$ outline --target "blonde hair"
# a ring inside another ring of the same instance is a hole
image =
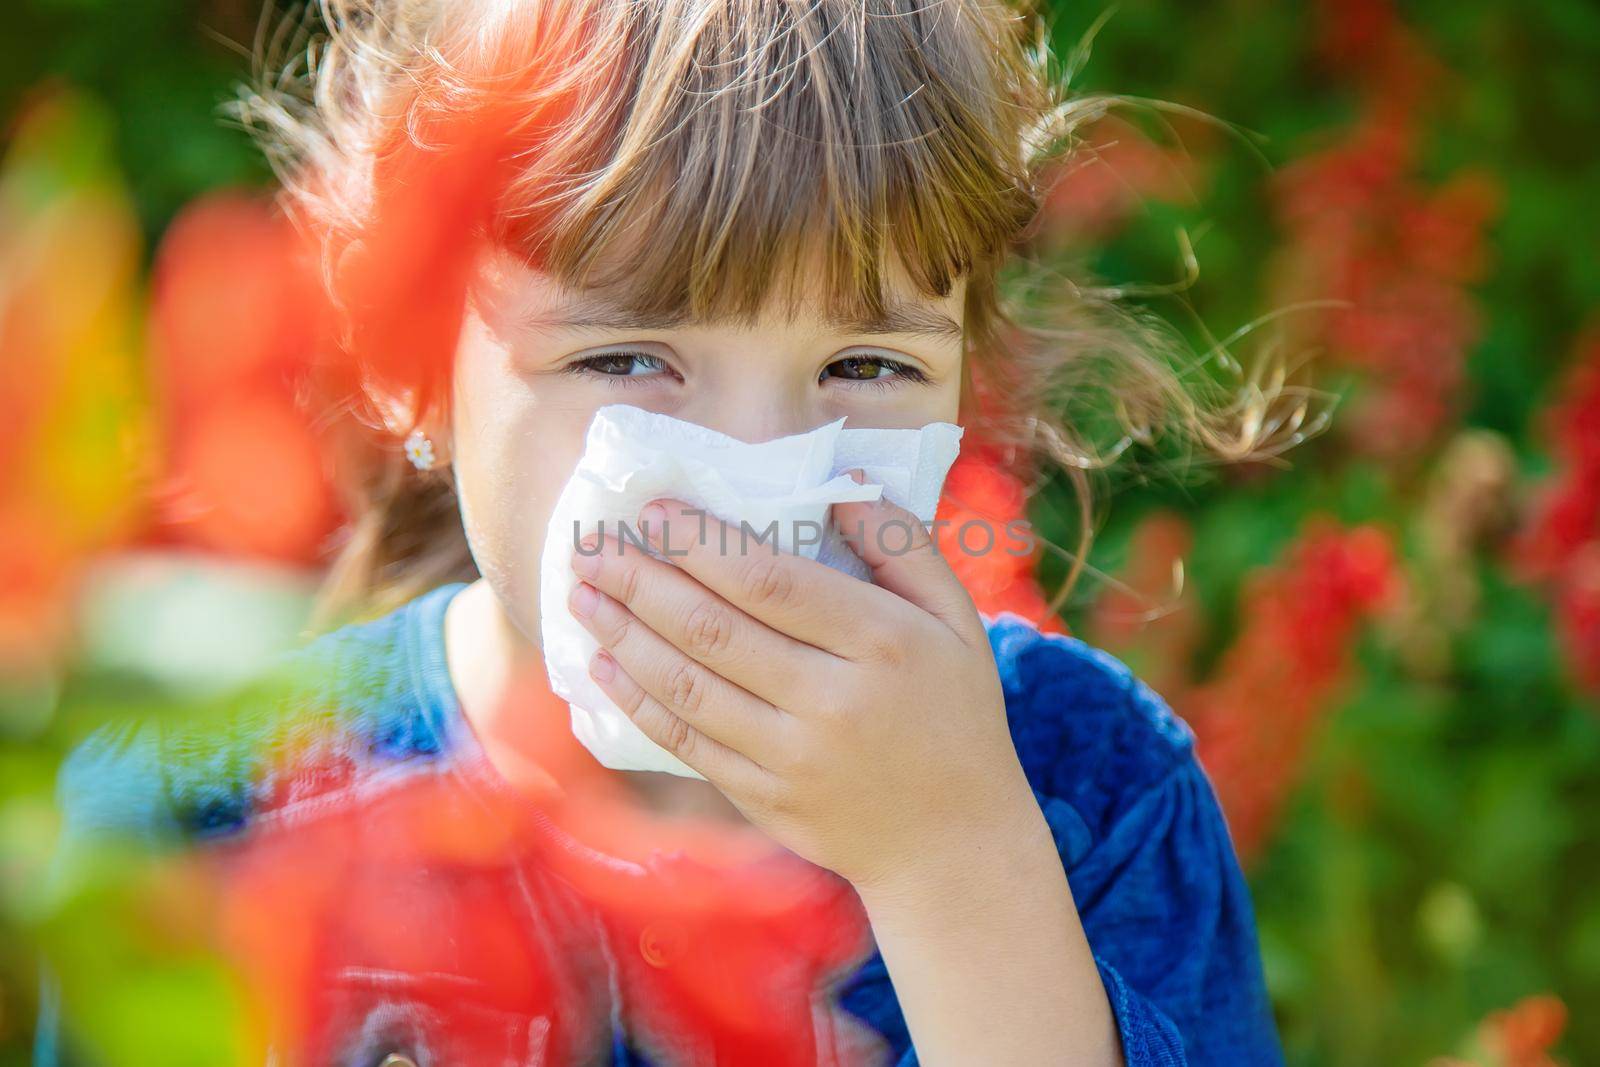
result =
[[[1179,427],[1227,459],[1271,449],[1270,437],[1302,417],[1264,418],[1273,398],[1261,392],[1212,404],[1174,369],[1171,331],[1017,260],[1040,208],[1044,178],[1072,147],[1079,124],[1103,114],[1116,97],[1071,95],[1046,45],[1047,27],[1038,13],[983,0],[323,0],[311,16],[280,22],[277,39],[261,43],[265,72],[237,104],[238,116],[259,133],[283,181],[285,207],[318,238],[329,284],[337,288],[340,257],[378,221],[382,161],[403,144],[428,148],[451,118],[514,100],[522,115],[538,116],[538,151],[521,153],[487,221],[488,237],[569,285],[599,288],[636,309],[707,319],[754,314],[810,249],[821,249],[823,300],[840,317],[872,317],[882,308],[886,257],[896,256],[920,291],[939,297],[964,277],[969,386],[966,419],[974,438],[999,446],[1020,471],[1062,467],[1078,489],[1084,520],[1064,593],[1081,571],[1090,533],[1087,474],[1160,427]],[[332,613],[385,610],[440,582],[475,574],[448,481],[408,470],[392,436],[367,467],[348,540],[330,574],[326,602]],[[1121,427],[1110,449],[1091,446],[1062,401],[1096,395]],[[432,373],[425,382],[367,382],[405,394],[417,419],[448,396],[448,377]],[[346,409],[381,427],[370,398],[347,396]],[[1009,261],[1022,266],[1001,284]]]

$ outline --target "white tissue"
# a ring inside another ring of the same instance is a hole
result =
[[[571,568],[571,555],[582,537],[603,527],[607,537],[618,536],[624,526],[633,536],[626,548],[639,544],[638,512],[653,498],[677,498],[737,527],[742,520],[761,533],[776,521],[778,546],[866,580],[871,572],[830,524],[829,508],[833,503],[886,498],[912,512],[925,526],[933,520],[945,478],[958,453],[963,429],[951,423],[932,423],[918,429],[845,429],[843,418],[808,432],[758,443],[747,443],[702,426],[623,404],[599,408],[589,428],[584,453],[556,502],[546,534],[540,572],[541,643],[552,690],[570,704],[572,733],[604,766],[615,769],[663,771],[687,777],[703,777],[647,737],[588,675],[588,663],[599,645],[566,606],[577,579]],[[867,484],[858,484],[843,473],[856,467],[863,470]],[[750,540],[747,551],[771,552],[770,544]]]

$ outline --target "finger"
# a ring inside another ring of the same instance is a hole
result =
[[[782,712],[682,653],[616,600],[580,581],[568,601],[572,612],[637,685],[686,726],[762,765],[770,760],[775,740],[782,734]]]
[[[649,739],[673,755],[729,796],[758,796],[772,787],[771,775],[748,757],[711,738],[676,715],[635,681],[605,649],[599,649],[590,664],[590,675],[605,693]]]
[[[937,547],[924,524],[912,512],[884,498],[873,502],[844,502],[833,506],[833,520],[847,543],[871,570],[874,583],[935,616],[970,643],[986,639],[982,623],[971,597]]]
[[[598,550],[584,549],[574,552],[573,566],[583,579],[618,602],[636,618],[688,656],[743,689],[779,708],[795,707],[834,663],[827,653],[782,634],[733,606],[682,568],[667,564],[616,538],[604,538]]]
[[[899,597],[821,563],[779,549],[768,531],[723,523],[714,516],[675,500],[658,500],[645,507],[640,516],[641,529],[673,563],[735,607],[780,633],[843,658],[856,658],[863,647],[881,639],[906,606]]]

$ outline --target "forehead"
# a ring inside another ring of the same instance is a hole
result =
[[[625,284],[600,287],[572,285],[551,274],[533,269],[504,253],[495,255],[485,273],[499,305],[520,325],[541,330],[657,330],[713,326],[754,329],[764,326],[803,327],[853,335],[893,334],[956,342],[964,337],[963,313],[964,281],[959,279],[946,296],[933,296],[918,290],[899,263],[890,263],[884,271],[883,300],[878,308],[831,306],[819,285],[807,282],[820,276],[813,269],[797,268],[788,284],[777,286],[754,314],[696,315],[683,306],[653,307],[635,300]]]

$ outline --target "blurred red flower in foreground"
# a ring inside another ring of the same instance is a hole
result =
[[[0,677],[47,670],[68,635],[70,601],[87,557],[128,536],[138,523],[146,428],[139,384],[137,339],[139,235],[136,217],[109,161],[109,129],[90,105],[60,90],[39,93],[15,120],[0,175],[0,492]]]
[[[1033,574],[1037,559],[1036,536],[1026,524],[1026,486],[1005,468],[999,448],[982,445],[965,449],[949,473],[936,515],[935,544],[980,610],[991,615],[1004,611],[1016,612],[1044,632],[1064,632],[1064,625],[1050,608]]]
[[[386,111],[394,117],[381,132],[375,155],[371,202],[357,221],[322,232],[335,302],[341,311],[340,340],[346,358],[327,383],[340,395],[359,399],[380,391],[397,411],[368,403],[367,417],[392,422],[422,417],[445,396],[447,371],[457,343],[475,268],[490,242],[516,246],[526,262],[537,269],[548,237],[549,191],[555,176],[541,173],[539,164],[592,87],[573,75],[573,60],[591,47],[592,28],[566,13],[508,6],[492,15],[497,27],[459,68],[436,67],[412,75]]]
[[[1225,652],[1212,678],[1174,699],[1197,733],[1199,754],[1213,780],[1241,858],[1248,862],[1262,846],[1299,774],[1301,762],[1317,724],[1333,705],[1349,668],[1358,625],[1397,593],[1399,582],[1393,548],[1387,535],[1370,525],[1344,530],[1324,521],[1309,526],[1281,562],[1254,575],[1243,596],[1239,634]]]
[[[668,1063],[854,1064],[881,1055],[880,1039],[828,1002],[828,982],[864,960],[872,944],[859,902],[845,881],[735,827],[647,814],[579,757],[559,702],[540,684],[529,695],[552,706],[518,710],[553,726],[536,784],[517,786],[471,755],[444,773],[352,777],[349,763],[305,747],[269,779],[276,784],[246,834],[217,851],[224,948],[239,969],[259,1016],[260,1039],[288,1052],[287,1063],[331,1063],[360,1038],[374,1063],[387,1051],[426,1050],[429,1063],[589,1063],[611,1047],[613,1019],[622,1021],[637,1046]]]
[[[326,306],[298,236],[269,203],[240,195],[218,195],[190,206],[170,227],[154,264],[150,353],[169,450],[158,536],[230,553],[303,564],[315,562],[339,518],[319,439],[312,428],[316,415],[303,402],[315,358],[327,348]]]
[[[1598,327],[1579,341],[1571,370],[1555,394],[1558,398],[1542,417],[1546,435],[1561,466],[1558,473],[1536,498],[1531,513],[1511,548],[1514,566],[1526,579],[1546,584],[1555,604],[1558,633],[1570,668],[1579,685],[1600,694],[1600,331]]]

